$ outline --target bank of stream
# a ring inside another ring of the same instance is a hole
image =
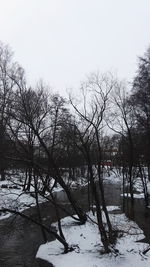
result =
[[[18,267],[16,266],[25,267],[47,267],[52,265],[41,260],[36,260],[35,257],[38,248],[44,241],[39,227],[31,222],[24,219],[20,217],[11,216],[10,218],[0,221],[0,267]],[[145,236],[145,240],[144,241],[150,243],[150,209],[146,208],[145,207],[143,199],[136,199],[134,202],[134,206],[132,206],[130,200],[125,201],[125,212],[128,217],[136,222],[139,226],[144,232]],[[123,207],[122,206],[121,187],[121,183],[115,184],[107,184],[106,182],[105,186],[106,204],[109,205],[120,206],[122,211]],[[54,207],[48,202],[40,204],[42,213],[42,217],[46,225],[50,226],[51,223],[56,221],[56,216]],[[83,187],[79,190],[72,190],[76,198],[84,209],[88,210],[87,193],[87,187]],[[67,198],[64,192],[60,191],[55,194],[56,199],[69,209]],[[26,214],[31,216],[35,219],[37,215],[36,208],[37,207],[33,207],[25,211]],[[49,235],[48,238],[49,241],[53,240],[53,236]],[[61,216],[62,217],[66,216],[62,211]]]

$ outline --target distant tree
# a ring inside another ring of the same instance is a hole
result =
[[[9,145],[9,139],[7,133],[7,121],[8,123],[10,117],[9,116],[12,103],[13,99],[13,87],[15,86],[14,82],[10,79],[10,75],[12,75],[16,70],[16,64],[12,63],[12,53],[9,47],[1,43],[0,44],[0,170],[1,180],[5,180],[5,171],[8,166],[8,161],[6,157],[8,153]]]
[[[133,193],[134,169],[133,171],[134,163],[134,149],[133,132],[135,125],[135,121],[134,110],[133,106],[129,102],[129,96],[127,92],[126,88],[123,83],[117,82],[115,88],[115,89],[112,93],[112,100],[111,98],[112,104],[111,110],[108,114],[108,125],[113,131],[121,136],[121,141],[122,155],[123,171],[127,170],[126,171],[126,179],[128,183],[129,181],[129,189],[131,196],[132,201],[133,199]]]
[[[139,133],[143,136],[142,141],[142,147],[141,145],[142,150],[142,154],[144,157],[145,162],[148,168],[148,176],[150,181],[150,47],[142,58],[141,56],[139,59],[138,69],[135,77],[133,83],[133,87],[132,92],[131,101],[134,106],[134,109],[136,117],[137,127]]]

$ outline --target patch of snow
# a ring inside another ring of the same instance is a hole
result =
[[[143,232],[139,228],[134,222],[129,220],[124,214],[111,214],[111,221],[113,221],[113,225],[119,230],[123,232],[122,237],[118,239],[116,246],[119,251],[117,256],[112,253],[108,254],[101,254],[102,245],[98,231],[98,227],[89,220],[87,222],[85,225],[77,225],[71,218],[67,217],[62,220],[63,231],[65,235],[66,239],[70,245],[74,245],[75,250],[66,254],[63,254],[63,247],[57,240],[41,245],[38,250],[36,257],[40,258],[52,263],[56,267],[101,267],[99,266],[106,267],[110,266],[113,267],[119,266],[120,267],[143,267],[150,267],[150,258],[148,257],[148,253],[145,255],[141,252],[149,246],[145,243],[135,242],[144,238]],[[95,219],[91,213],[87,214],[94,220]],[[109,210],[113,210],[115,208],[110,206]]]
[[[133,196],[135,199],[140,199],[144,198],[144,194],[143,193],[137,194],[134,193]],[[128,194],[126,193],[125,192],[124,197],[126,197],[131,198],[131,194],[129,192]],[[120,195],[123,196],[123,194]]]
[[[109,212],[115,210],[120,210],[122,209],[118,206],[107,206],[107,209]]]
[[[148,194],[150,194],[150,182],[148,182],[147,185]]]
[[[111,171],[109,176],[108,173],[106,176],[105,174],[104,181],[105,182],[113,184],[117,184],[122,182],[122,180],[121,176],[118,175],[112,172]]]
[[[32,187],[30,193],[23,192],[21,187],[18,186],[18,189],[14,188],[13,189],[14,183],[10,181],[12,180],[5,180],[4,182],[0,181],[0,208],[8,208],[15,209],[21,212],[22,211],[32,206],[34,206],[36,205],[36,201],[34,197],[33,198],[31,194],[29,194],[34,192],[34,188]],[[0,214],[0,220],[7,218],[13,214],[7,213],[4,214]],[[39,196],[39,202],[43,202],[44,201],[42,197]],[[5,186],[7,187],[4,187]]]

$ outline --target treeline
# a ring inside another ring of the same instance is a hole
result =
[[[25,170],[26,174],[24,182],[24,191],[30,191],[30,186],[34,184],[36,194],[39,193],[37,189],[37,184],[39,180],[43,186],[43,195],[47,192],[52,193],[49,183],[52,176],[55,180],[55,186],[58,182],[65,191],[72,206],[74,211],[78,216],[78,220],[83,223],[86,221],[86,214],[79,206],[77,202],[72,196],[71,192],[63,177],[63,169],[68,169],[70,179],[76,179],[79,174],[86,177],[89,184],[96,208],[98,226],[106,253],[110,251],[110,246],[114,241],[115,234],[110,221],[105,202],[103,183],[103,168],[106,163],[111,162],[111,167],[115,167],[123,176],[123,187],[125,192],[127,184],[133,201],[133,187],[134,179],[139,175],[142,180],[145,196],[145,200],[148,201],[147,186],[147,176],[150,181],[150,51],[148,50],[144,57],[139,59],[139,64],[137,73],[132,85],[132,90],[128,92],[124,84],[120,82],[110,73],[105,74],[93,73],[87,79],[81,86],[79,99],[77,99],[70,93],[67,100],[58,94],[51,92],[49,88],[42,83],[37,84],[34,88],[28,86],[23,68],[17,63],[13,61],[13,56],[9,48],[1,43],[0,48],[0,170],[1,180],[5,180],[6,173],[10,169],[21,168]],[[66,250],[68,249],[67,245],[60,229],[61,240]],[[105,223],[103,220],[102,211],[105,215]]]

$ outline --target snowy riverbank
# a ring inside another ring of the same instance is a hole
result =
[[[4,181],[0,181],[0,208],[5,207],[12,209],[15,209],[20,212],[36,205],[36,201],[34,197],[35,190],[33,186],[31,186],[30,191],[31,192],[25,192],[21,189],[23,189],[23,184],[24,178],[22,178],[23,174],[24,173],[20,173],[16,175],[13,175]],[[104,175],[104,183],[109,184],[120,184],[121,187],[122,181],[122,177],[118,174],[113,171],[109,171],[109,176],[107,172]],[[134,190],[135,192],[134,197],[137,198],[144,198],[142,183],[140,177],[135,180],[134,186]],[[77,181],[72,181],[68,183],[68,186],[73,189],[82,187],[87,186],[87,180],[84,178],[80,177]],[[7,218],[12,215],[9,213],[0,213],[0,220]],[[57,188],[53,188],[53,192],[56,192],[64,190],[58,184]],[[46,201],[46,199],[39,195],[38,197],[39,201],[39,203]],[[150,182],[148,182],[147,184],[149,195],[150,193]],[[54,181],[52,178],[51,181],[51,187],[54,183]],[[130,194],[128,194],[128,197],[130,197]]]
[[[115,247],[120,251],[116,254],[112,253],[108,254],[103,254],[102,251],[103,251],[98,230],[96,225],[92,223],[89,219],[85,225],[77,225],[71,218],[67,217],[62,220],[63,229],[66,239],[69,243],[69,244],[74,246],[75,250],[66,254],[63,254],[63,248],[57,240],[41,245],[38,251],[36,257],[43,259],[51,263],[56,267],[101,267],[99,266],[106,267],[110,266],[113,267],[129,267],[127,266],[134,267],[150,267],[150,254],[149,250],[144,256],[143,251],[149,247],[149,244],[140,242],[136,242],[144,238],[143,232],[137,225],[137,224],[130,220],[123,214],[110,214],[111,220],[115,228],[120,232],[120,236]],[[109,206],[108,209],[110,211],[118,209],[118,207]],[[90,212],[89,215],[94,221],[95,219]]]
[[[0,181],[0,209],[2,208],[6,208],[16,210],[20,212],[21,212],[26,209],[27,209],[36,205],[36,200],[34,196],[35,194],[35,190],[33,186],[31,184],[30,192],[24,191],[23,190],[23,183],[24,182],[20,181],[21,174],[19,175],[15,175],[8,179],[7,180],[7,177],[5,181]],[[0,220],[5,219],[11,216],[12,214],[8,212],[4,212],[6,213],[0,213]],[[47,201],[43,196],[38,195],[38,199],[39,203],[41,203]],[[53,188],[55,189],[53,191],[57,192],[62,190],[61,186],[57,188]]]
[[[149,250],[145,255],[141,253],[149,247],[147,243],[135,242],[144,238],[143,232],[134,222],[129,220],[124,214],[110,214],[111,220],[116,229],[120,231],[123,235],[118,240],[116,247],[120,252],[116,254],[112,253],[108,255],[102,254],[102,246],[97,228],[89,219],[85,225],[78,225],[71,219],[67,217],[62,220],[63,230],[69,244],[75,246],[75,250],[67,254],[62,254],[63,250],[60,244],[56,241],[41,245],[37,253],[37,257],[53,263],[55,267],[71,267],[85,267],[109,267],[107,266],[116,267],[127,267],[127,266],[148,267],[150,263],[150,254]],[[0,183],[0,207],[6,207],[15,209],[21,211],[36,205],[35,199],[33,196],[35,189],[31,186],[30,194],[22,191],[22,184],[19,185],[19,177],[12,178]],[[121,177],[112,172],[111,175],[105,176],[104,183],[114,185],[118,183],[120,187],[122,182]],[[141,181],[138,177],[134,185],[135,197],[143,198],[144,196],[142,192],[142,185]],[[86,186],[87,184],[86,180],[80,179],[76,182],[69,183],[71,188],[78,188]],[[0,219],[4,219],[10,216],[11,214],[6,213],[4,214],[0,214]],[[108,210],[111,211],[115,209],[119,209],[118,207],[108,206]],[[41,202],[46,201],[39,195],[39,201]],[[63,189],[58,186],[54,191],[59,191]],[[90,213],[90,217],[95,220],[92,214]]]

